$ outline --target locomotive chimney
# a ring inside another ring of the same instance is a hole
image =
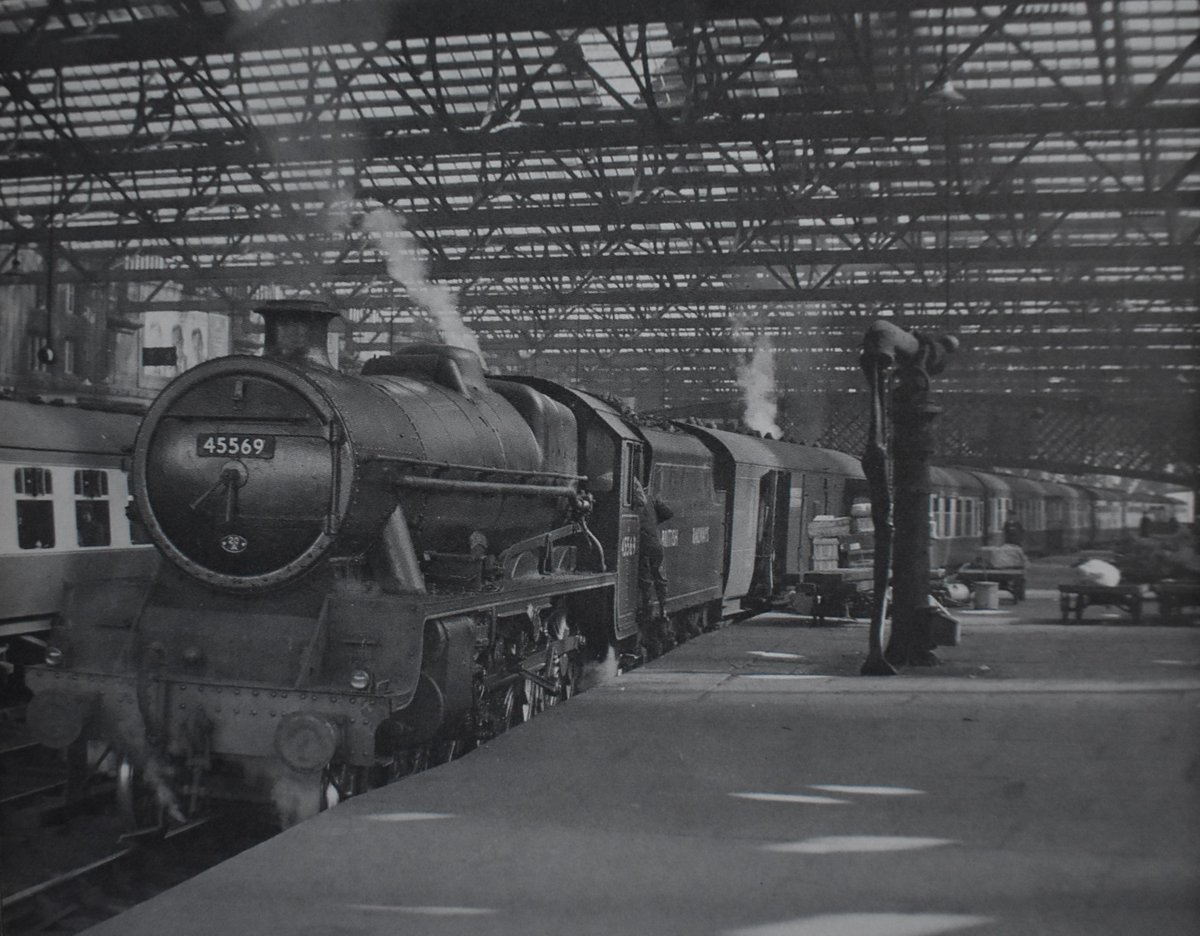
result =
[[[258,306],[253,310],[263,316],[265,323],[265,337],[264,356],[317,365],[332,368],[328,355],[327,339],[330,322],[339,314],[323,302],[310,300],[272,300]]]

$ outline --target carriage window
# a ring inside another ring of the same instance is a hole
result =
[[[16,504],[18,535],[18,545],[20,549],[47,549],[55,546],[54,515],[52,497],[52,479],[49,469],[44,468],[27,467],[14,469],[14,486],[17,497]]]
[[[108,483],[107,474],[104,470],[76,470],[74,477],[77,540],[80,547],[94,547],[111,545],[111,534],[109,516]]]

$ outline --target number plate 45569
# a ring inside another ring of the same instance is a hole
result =
[[[197,454],[202,457],[262,458],[267,459],[273,458],[275,447],[275,437],[268,435],[204,434],[199,434],[197,438]]]

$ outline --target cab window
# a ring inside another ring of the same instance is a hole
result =
[[[621,500],[622,504],[627,507],[632,506],[633,502],[633,479],[641,477],[641,446],[635,443],[625,442],[623,446]]]

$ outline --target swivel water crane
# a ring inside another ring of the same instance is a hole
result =
[[[869,438],[861,460],[870,490],[875,537],[873,610],[869,638],[869,653],[861,671],[863,675],[895,675],[895,665],[929,665],[936,661],[930,623],[929,462],[934,449],[932,425],[941,410],[929,401],[930,377],[943,371],[947,356],[958,348],[958,340],[952,336],[931,337],[902,329],[888,321],[878,320],[865,333],[860,360],[870,391]],[[886,649],[883,644],[889,577],[892,585],[892,627]],[[889,459],[888,390],[895,377],[891,396],[894,449]],[[895,520],[893,525],[893,486],[889,481],[889,460],[894,471]]]

